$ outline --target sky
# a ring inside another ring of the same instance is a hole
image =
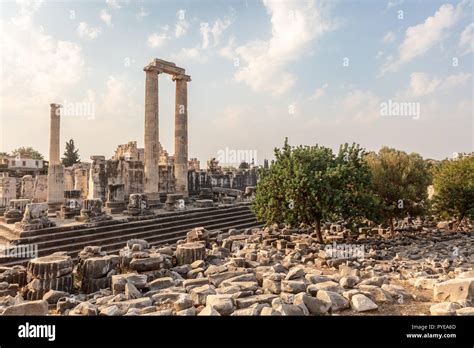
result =
[[[337,150],[340,144],[355,142],[370,151],[388,146],[436,159],[452,157],[453,153],[473,151],[473,71],[474,29],[472,1],[403,0],[261,1],[254,0],[210,1],[121,0],[43,1],[0,1],[1,64],[0,72],[0,151],[9,152],[21,146],[31,146],[48,158],[50,102],[64,105],[61,121],[61,154],[65,149],[65,142],[73,138],[82,160],[87,161],[91,155],[112,156],[117,146],[134,140],[143,148],[144,130],[144,68],[154,57],[170,61],[185,69],[192,80],[188,85],[188,118],[189,158],[198,158],[203,166],[206,160],[226,152],[251,153],[258,165],[273,157],[273,148],[282,146],[286,136],[293,145],[317,143]],[[159,75],[159,141],[171,155],[174,151],[174,113],[175,85],[167,75]]]

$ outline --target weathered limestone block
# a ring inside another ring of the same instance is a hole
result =
[[[30,203],[26,205],[24,214],[23,219],[15,224],[15,229],[19,231],[23,231],[36,230],[51,227],[56,224],[48,219],[48,203]]]
[[[99,198],[95,198],[93,199],[88,199],[84,200],[80,215],[75,217],[75,220],[79,222],[95,222],[107,220],[111,219],[111,217],[105,214],[102,209],[102,200]]]
[[[434,286],[434,292],[433,296],[436,301],[451,301],[449,302],[465,301],[472,302],[474,298],[474,278],[465,278],[463,279],[454,279],[439,283]]]
[[[66,292],[54,290],[49,290],[49,291],[45,293],[42,299],[49,303],[47,304],[52,304],[56,305],[58,301],[62,298],[66,297],[66,298],[70,296],[70,294]]]
[[[9,204],[10,200],[15,199],[17,198],[16,185],[16,183],[17,179],[13,177],[0,177],[0,207],[5,207],[9,206]]]
[[[185,208],[185,202],[183,198],[183,194],[179,193],[175,193],[177,194],[167,194],[167,199],[165,203],[165,210],[169,211],[180,210],[184,210]]]
[[[131,194],[129,197],[129,202],[127,208],[127,213],[133,216],[142,215],[148,215],[153,214],[153,213],[148,203],[148,198],[146,194],[142,194],[134,193],[136,194]]]
[[[9,201],[9,205],[6,209],[4,213],[4,219],[7,224],[9,224],[21,221],[23,217],[26,207],[30,202],[30,200],[28,199],[12,199]]]
[[[235,309],[232,298],[232,294],[228,295],[229,294],[220,294],[218,295],[208,295],[206,299],[206,306],[210,306],[216,310],[220,315],[225,316],[230,315],[234,310]]]
[[[6,282],[10,284],[17,284],[21,287],[22,287],[27,284],[27,272],[25,267],[18,265],[11,267],[0,267],[0,282]]]
[[[208,295],[212,295],[216,294],[215,288],[210,285],[204,285],[199,287],[193,288],[190,292],[194,305],[206,305],[206,300],[208,296]]]
[[[315,315],[323,315],[327,313],[330,308],[331,304],[330,303],[311,296],[304,293],[300,293],[294,296],[293,304],[297,305],[304,304],[308,310],[310,314]]]
[[[206,243],[209,242],[210,234],[204,227],[197,227],[188,232],[186,236],[186,240],[188,243],[202,241]]]
[[[19,285],[17,284],[10,284],[6,282],[0,282],[0,297],[7,296],[12,296],[12,297],[16,296],[17,293],[19,289]]]
[[[111,287],[112,275],[119,273],[120,257],[117,255],[108,255],[100,250],[100,247],[87,247],[79,253],[79,263],[77,269],[78,278],[81,283],[81,288],[84,293],[91,293]]]
[[[62,253],[55,253],[48,256],[40,257],[29,261],[27,266],[28,276],[32,278],[47,279],[55,278],[70,274],[73,269],[73,263],[71,257],[66,255]]]
[[[146,286],[147,282],[147,275],[141,275],[133,273],[129,273],[127,274],[112,275],[112,279],[111,286],[114,294],[118,294],[125,291],[125,286],[127,283],[131,283],[138,289],[142,289]]]
[[[33,200],[34,196],[34,182],[35,180],[32,175],[26,175],[21,178],[21,194],[20,194],[22,198],[27,199]]]
[[[300,316],[309,315],[309,314],[308,310],[304,304],[305,303],[300,303],[300,305],[289,304],[284,302],[281,298],[277,298],[272,301],[272,309],[273,309],[277,312],[278,312],[283,316]]]
[[[47,200],[47,194],[48,176],[46,175],[38,175],[35,177],[34,186],[34,193],[33,200],[36,202],[46,202]]]
[[[50,290],[55,290],[67,292],[71,292],[73,285],[72,273],[73,269],[73,263],[71,258],[63,253],[55,253],[51,255],[30,260],[27,266],[28,276],[29,281],[27,288],[27,300],[33,300],[42,299],[45,294]]]
[[[195,201],[195,206],[199,208],[212,207],[214,206],[214,203],[212,199],[200,199]]]
[[[205,244],[198,242],[194,242],[192,243],[187,243],[178,245],[176,250],[176,254],[177,260],[179,265],[190,264],[197,260],[204,260],[206,252]]]
[[[331,304],[331,310],[334,311],[338,311],[347,308],[349,308],[349,301],[345,298],[339,294],[335,292],[327,291],[323,290],[319,290],[316,297],[321,300],[327,302]]]
[[[430,311],[431,315],[444,315],[442,316],[449,315],[456,315],[456,311],[460,308],[460,305],[452,302],[444,302],[436,304],[430,306]]]
[[[48,314],[48,303],[43,300],[39,300],[35,301],[25,302],[8,307],[3,311],[2,315],[7,316],[43,316]]]
[[[352,308],[358,312],[361,312],[374,310],[378,309],[378,307],[374,302],[364,295],[362,294],[356,294],[351,297],[351,302]]]

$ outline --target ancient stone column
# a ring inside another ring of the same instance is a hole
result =
[[[60,209],[61,204],[63,204],[64,200],[64,167],[60,164],[50,164],[48,168],[48,178],[47,197],[47,201],[49,208],[49,212],[54,212]]]
[[[176,81],[175,119],[175,140],[174,168],[176,193],[182,193],[184,197],[188,197],[188,135],[187,128],[188,130],[187,113],[187,82],[191,80],[189,76],[183,74],[173,76],[173,80]]]
[[[52,212],[58,211],[64,200],[64,169],[60,162],[60,109],[61,105],[52,103],[54,104],[50,104],[50,139],[49,158],[48,177],[47,198],[47,202],[51,213]]]
[[[158,78],[159,70],[150,66],[148,66],[143,69],[146,73],[145,100],[145,119],[144,154],[144,192],[152,199],[158,198],[159,172],[158,166],[159,158],[159,117],[158,94]]]
[[[49,165],[55,165],[60,163],[60,109],[61,105],[53,103],[50,106],[50,135],[49,158]]]

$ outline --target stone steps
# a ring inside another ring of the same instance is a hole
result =
[[[121,240],[125,238],[130,240],[129,236],[133,236],[133,238],[145,239],[150,236],[158,235],[180,231],[184,228],[192,229],[197,226],[204,226],[210,223],[217,224],[231,222],[241,218],[256,220],[254,216],[251,212],[225,213],[225,217],[215,216],[203,217],[190,221],[170,222],[162,224],[154,224],[150,226],[142,227],[127,227],[123,228],[116,226],[118,230],[79,236],[81,237],[74,236],[70,238],[64,238],[56,240],[51,240],[37,243],[39,251],[57,250],[57,245],[90,245],[96,241],[102,243],[110,241]]]
[[[108,233],[111,235],[115,235],[123,229],[131,229],[135,228],[137,232],[141,232],[147,229],[152,229],[163,228],[167,226],[166,224],[177,224],[180,220],[190,222],[194,222],[199,223],[204,218],[232,216],[237,212],[248,213],[250,211],[248,206],[240,206],[233,209],[220,209],[191,212],[187,214],[181,214],[161,216],[150,219],[136,221],[110,225],[94,227],[90,227],[74,230],[69,230],[62,232],[57,232],[43,233],[26,237],[21,237],[19,242],[23,244],[27,243],[30,244],[34,243],[39,245],[43,242],[51,241],[56,243],[66,239],[78,238],[82,236],[90,237],[92,233],[95,236]]]
[[[239,205],[235,206],[205,209],[201,211],[190,211],[185,214],[181,212],[168,214],[150,219],[98,227],[92,227],[46,235],[40,232],[33,236],[20,238],[20,244],[36,243],[38,247],[38,256],[44,256],[59,251],[67,251],[74,259],[84,247],[90,245],[97,245],[109,253],[118,252],[125,244],[127,240],[134,238],[145,239],[152,245],[172,244],[185,237],[191,228],[202,226],[216,234],[218,230],[225,231],[232,228],[247,228],[260,226],[248,205]],[[0,257],[0,265],[9,266],[17,264],[24,264],[29,260],[9,257]]]

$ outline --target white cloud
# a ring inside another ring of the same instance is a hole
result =
[[[153,33],[148,36],[148,38],[147,43],[150,48],[158,48],[164,46],[170,39],[170,38],[167,32],[168,32],[168,28],[164,26],[163,30],[164,29],[162,33],[158,34],[159,33]]]
[[[195,48],[183,48],[177,53],[172,55],[172,58],[178,60],[193,60],[201,62],[207,61],[207,57],[203,55],[202,56],[201,50],[197,47],[193,47]]]
[[[106,3],[111,9],[118,10],[122,7],[120,3],[122,2],[118,0],[106,0]]]
[[[136,15],[137,21],[142,21],[144,17],[145,17],[149,15],[148,11],[147,13],[143,7],[141,7],[139,12]]]
[[[472,22],[465,28],[461,34],[459,44],[459,46],[462,52],[461,54],[468,54],[466,53],[474,52],[474,22]]]
[[[272,34],[271,38],[266,41],[258,40],[249,42],[235,49],[234,57],[239,57],[242,66],[234,75],[236,81],[245,83],[256,91],[268,91],[275,95],[281,94],[289,90],[294,84],[297,77],[285,70],[286,65],[290,62],[305,54],[309,44],[327,32],[335,28],[335,23],[327,14],[328,9],[326,5],[321,3],[315,4],[314,1],[308,2],[274,2],[265,0],[264,5],[271,16]]]
[[[112,17],[110,13],[105,9],[102,9],[100,13],[100,19],[109,27],[110,27],[112,23],[111,24]]]
[[[312,96],[311,95],[310,99],[315,100],[319,99],[320,98],[325,95],[326,90],[328,86],[328,85],[326,82],[324,85],[316,89]]]
[[[394,42],[396,37],[394,33],[391,31],[387,33],[384,37],[382,41],[385,43],[390,43]]]
[[[380,59],[384,54],[384,52],[382,51],[378,51],[375,57],[375,59]]]
[[[390,0],[387,4],[387,10],[392,9],[390,8],[396,7],[404,3],[404,0]]]
[[[222,34],[231,24],[231,20],[229,19],[222,20],[218,18],[211,27],[208,22],[200,22],[200,31],[202,39],[202,43],[201,47],[204,49],[208,48],[210,43],[210,38],[212,35],[213,43],[213,47],[216,47],[219,43],[220,38]]]
[[[394,60],[386,61],[382,69],[382,74],[389,71],[397,71],[401,65],[408,63],[415,58],[424,54],[436,44],[440,42],[445,36],[446,31],[454,25],[461,16],[462,7],[465,2],[461,2],[456,8],[450,4],[445,4],[441,6],[433,16],[427,18],[423,23],[409,27],[406,31],[404,40],[398,49],[398,58]]]
[[[357,122],[369,122],[379,118],[380,114],[380,99],[370,91],[366,91],[358,89],[354,89],[343,97],[340,109],[344,116]]]
[[[464,84],[468,81],[472,74],[462,73],[451,75],[444,79],[437,77],[431,77],[427,74],[419,72],[415,72],[410,75],[410,84],[407,90],[403,93],[399,94],[398,98],[417,98],[429,95],[439,91],[445,91],[456,87]]]
[[[7,21],[0,21],[3,30],[0,41],[3,48],[0,52],[2,65],[2,72],[0,90],[2,109],[0,113],[16,115],[26,115],[30,112],[37,114],[38,108],[47,108],[50,103],[56,100],[62,100],[68,92],[68,88],[80,81],[84,68],[84,61],[80,45],[70,41],[57,40],[34,23],[33,17],[24,13]]]
[[[226,58],[230,59],[234,59],[235,57],[235,39],[236,38],[232,37],[230,38],[229,39],[227,45],[219,50],[219,55]]]
[[[84,39],[93,40],[97,38],[101,32],[101,28],[99,27],[91,27],[85,22],[80,22],[77,28],[77,31],[80,37]]]
[[[20,5],[20,14],[23,15],[31,15],[39,10],[39,9],[44,2],[44,0],[16,0],[16,4]]]
[[[126,114],[132,114],[136,112],[138,107],[133,100],[135,99],[128,97],[133,94],[136,87],[131,82],[120,76],[112,75],[108,77],[106,84],[106,89],[101,99],[101,110],[106,114],[113,115],[117,113]]]
[[[189,23],[186,21],[185,16],[185,10],[179,10],[176,15],[178,19],[175,28],[175,34],[176,38],[178,38],[186,34],[187,31],[189,27]]]

